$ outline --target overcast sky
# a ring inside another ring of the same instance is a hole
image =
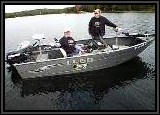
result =
[[[5,13],[10,13],[22,11],[28,10],[41,9],[47,8],[48,9],[62,9],[68,7],[72,7],[76,5],[5,5]]]

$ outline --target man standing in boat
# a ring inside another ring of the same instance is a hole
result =
[[[98,49],[99,46],[98,45],[94,40],[100,40],[101,43],[106,47],[108,46],[104,40],[103,41],[103,37],[105,34],[105,25],[112,27],[113,27],[115,32],[118,32],[120,28],[116,27],[118,26],[114,24],[106,18],[102,16],[101,15],[101,11],[100,9],[96,9],[95,11],[94,9],[94,17],[92,17],[89,23],[89,27],[88,31],[89,29],[89,34],[91,35],[93,43]]]

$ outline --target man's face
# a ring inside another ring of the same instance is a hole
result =
[[[100,16],[100,13],[98,12],[94,12],[94,16],[97,18],[101,17]]]
[[[66,32],[64,32],[64,36],[66,37],[70,37],[70,33],[72,32],[68,31]]]

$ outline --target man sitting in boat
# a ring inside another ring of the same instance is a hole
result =
[[[89,23],[89,27],[88,29],[90,36],[91,34],[93,44],[98,48],[99,48],[99,46],[95,40],[99,40],[106,48],[108,46],[104,40],[103,41],[103,37],[105,34],[105,25],[109,26],[114,28],[114,31],[118,32],[121,28],[117,27],[118,26],[114,24],[106,18],[102,16],[101,15],[101,11],[100,9],[96,9],[95,11],[94,9],[94,17],[92,17]]]
[[[59,44],[60,43],[62,48],[66,51],[67,55],[67,56],[71,57],[71,56],[79,54],[81,52],[83,52],[83,50],[79,47],[76,46],[76,42],[75,41],[71,36],[71,30],[69,28],[65,28],[64,31],[64,36],[59,40]]]

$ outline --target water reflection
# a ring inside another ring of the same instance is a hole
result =
[[[125,88],[125,86],[129,85],[136,80],[141,79],[145,79],[148,75],[152,73],[154,76],[154,71],[148,67],[148,65],[144,62],[142,62],[140,57],[137,57],[137,58],[113,68],[105,69],[92,72],[82,73],[70,75],[51,77],[40,78],[24,80],[17,80],[17,76],[12,74],[12,80],[15,84],[19,83],[20,86],[21,84],[21,97],[24,98],[30,96],[34,96],[47,95],[47,97],[49,97],[52,104],[53,109],[80,109],[78,110],[85,108],[86,110],[91,109],[98,109],[99,104],[100,100],[102,100],[103,96],[107,94],[110,89],[119,88],[119,87],[124,88]]]

